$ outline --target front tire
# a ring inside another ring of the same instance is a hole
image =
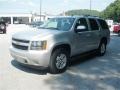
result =
[[[49,66],[50,70],[50,71],[52,74],[56,74],[61,73],[65,71],[68,65],[69,55],[69,54],[66,49],[60,48],[58,49],[57,49],[53,52],[51,57]]]
[[[102,41],[99,46],[98,51],[98,55],[100,56],[104,56],[106,52],[106,45],[105,41]]]

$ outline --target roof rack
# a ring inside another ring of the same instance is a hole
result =
[[[89,17],[100,18],[99,16],[87,15],[71,15],[74,16],[78,16],[79,17],[80,16],[85,17]]]
[[[99,18],[99,16],[88,15],[84,15],[84,16],[89,17],[94,17]]]

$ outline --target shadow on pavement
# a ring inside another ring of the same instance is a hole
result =
[[[120,53],[115,52],[113,53],[107,52],[107,54],[105,56],[101,57],[94,57],[94,55],[89,57],[79,58],[76,61],[72,62],[71,63],[71,67],[69,67],[65,73],[59,75],[51,76],[51,77],[46,79],[45,82],[47,84],[52,86],[51,89],[54,90],[87,90],[119,90],[120,88],[120,68],[119,70],[120,62]]]
[[[23,65],[14,60],[12,60],[11,63],[14,67],[25,72],[30,73],[41,75],[45,75],[49,72],[48,71],[47,69],[34,69]]]
[[[71,64],[70,66],[65,73],[57,75],[51,76],[50,78],[46,78],[45,81],[46,85],[50,85],[51,86],[51,90],[120,90],[120,56],[120,48],[118,48],[120,45],[120,39],[117,37],[113,36],[112,38],[111,36],[111,42],[109,46],[108,45],[107,53],[102,57],[95,57],[94,54],[89,56],[89,55],[84,57],[75,59],[75,61],[71,62]]]
[[[95,57],[95,54],[90,55],[82,57],[77,56],[79,57],[74,58],[75,61],[72,61],[66,72],[61,74],[55,75],[51,75],[48,77],[44,79],[44,83],[49,86],[50,86],[51,90],[120,90],[120,55],[120,48],[118,48],[120,45],[120,39],[117,37],[113,36],[112,38],[111,36],[111,42],[109,46],[108,45],[107,53],[102,57]],[[16,64],[12,62],[13,66],[17,67],[17,68],[22,70],[26,72],[33,73],[34,73],[38,74],[38,72],[36,73],[35,70],[31,69],[24,68],[22,65],[22,67],[17,64],[16,66]]]
[[[72,57],[70,62],[69,66],[75,66],[86,62],[92,60],[97,57],[97,56],[96,52],[90,52],[86,53],[82,55],[78,55],[74,57]]]
[[[31,68],[19,63],[20,62],[18,62],[14,60],[12,60],[11,63],[14,67],[25,72],[30,73],[41,75],[47,75],[45,74],[50,73],[48,69],[39,69],[41,68],[37,69]],[[69,67],[78,65],[79,64],[83,63],[89,60],[91,60],[91,58],[94,58],[96,54],[94,53],[90,53],[92,54],[87,54],[83,56],[84,55],[80,56],[73,57],[71,61],[70,62]]]

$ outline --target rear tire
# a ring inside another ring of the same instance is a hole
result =
[[[100,56],[104,56],[106,52],[106,42],[104,41],[102,41],[99,46],[98,51],[98,55]]]
[[[55,74],[61,73],[65,71],[68,65],[69,58],[69,54],[66,49],[60,48],[58,49],[56,49],[52,54],[49,65],[50,73]]]

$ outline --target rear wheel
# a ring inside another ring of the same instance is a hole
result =
[[[63,49],[59,48],[61,49],[56,49],[53,53],[51,57],[50,64],[49,63],[50,72],[54,74],[61,73],[65,71],[68,65],[69,55],[70,54],[66,51],[68,50],[66,50],[62,48]]]
[[[99,46],[98,51],[98,55],[100,56],[104,56],[104,55],[106,52],[106,45],[105,41],[102,41]]]

